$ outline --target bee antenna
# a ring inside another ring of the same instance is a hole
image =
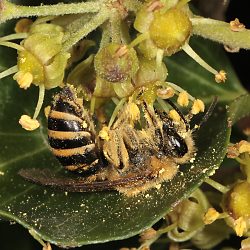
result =
[[[198,130],[209,118],[212,114],[213,110],[214,110],[216,105],[218,101],[218,97],[216,96],[215,96],[207,111],[203,117],[199,124],[192,129],[192,133]]]
[[[169,105],[173,107],[173,109],[177,112],[184,122],[186,127],[186,130],[189,130],[190,127],[189,124],[183,114],[180,110],[171,100],[167,99],[166,98],[166,103],[167,101]]]

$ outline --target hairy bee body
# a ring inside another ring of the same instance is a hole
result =
[[[52,149],[52,153],[56,156],[59,161],[66,169],[80,172],[84,174],[88,174],[95,173],[102,165],[95,142],[95,133],[91,118],[80,102],[78,102],[75,94],[69,86],[67,86],[58,94],[54,97],[48,118],[48,137],[49,143]]]
[[[129,103],[123,107],[117,120],[110,129],[109,134],[109,140],[105,141],[103,145],[103,152],[105,157],[112,167],[113,179],[118,178],[136,177],[142,174],[146,178],[146,182],[131,185],[128,187],[116,187],[118,191],[130,196],[136,195],[153,187],[158,187],[163,181],[170,180],[174,177],[178,169],[178,165],[188,162],[194,155],[195,151],[194,142],[191,136],[191,131],[187,130],[185,126],[178,128],[178,133],[176,127],[167,115],[162,113],[161,115],[156,114],[154,108],[150,107],[145,104],[142,109],[144,114],[145,124],[143,128],[139,129],[135,128],[134,121],[128,118],[132,109]],[[137,119],[141,122],[140,118]]]
[[[48,119],[48,137],[52,152],[67,170],[76,171],[81,173],[80,177],[72,178],[56,176],[48,170],[42,170],[34,169],[29,171],[24,169],[20,171],[20,175],[33,182],[48,186],[57,187],[67,191],[80,192],[107,190],[115,189],[127,196],[133,196],[154,187],[158,188],[163,181],[171,180],[175,175],[178,170],[179,164],[183,164],[188,162],[193,158],[196,151],[192,134],[194,130],[189,128],[189,123],[183,115],[181,121],[176,123],[164,112],[158,111],[152,106],[143,101],[138,104],[129,101],[123,106],[112,125],[106,128],[106,136],[102,137],[100,132],[97,134],[95,130],[95,125],[92,118],[88,112],[83,106],[82,100],[77,98],[75,90],[72,86],[67,85],[63,90],[54,97]],[[205,116],[206,120],[216,104],[214,101]]]

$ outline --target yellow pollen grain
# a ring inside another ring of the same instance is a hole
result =
[[[86,129],[88,126],[89,125],[85,122],[87,121],[83,121],[82,123],[82,127]]]
[[[44,108],[44,113],[46,118],[48,119],[48,118],[50,111],[51,107],[49,104],[48,106]]]
[[[170,109],[168,116],[169,114],[169,116],[173,121],[180,122],[181,119],[179,114],[178,114],[176,110],[172,109],[171,111]]]
[[[241,141],[240,141],[238,146],[238,150],[240,154],[243,153],[247,153],[245,152],[250,153],[250,143],[247,141],[243,140]]]
[[[104,140],[108,141],[110,139],[109,135],[108,131],[109,133],[109,128],[106,126],[105,126],[100,130],[99,135],[99,137]]]
[[[201,112],[204,112],[205,108],[205,106],[203,102],[204,101],[199,100],[201,99],[196,99],[193,104],[191,111],[192,114],[195,115]]]
[[[14,80],[16,80],[20,88],[22,88],[26,90],[28,88],[29,88],[33,80],[33,76],[30,72],[26,72],[20,71],[16,73],[13,77]]]
[[[175,93],[174,89],[170,87],[166,87],[168,88],[163,88],[157,89],[157,96],[163,99],[167,99],[173,97]]]
[[[214,222],[216,220],[217,220],[220,214],[213,208],[209,208],[205,215],[204,214],[203,220],[205,224],[210,224]]]
[[[186,91],[181,91],[179,95],[177,101],[178,104],[183,107],[187,107],[189,103],[188,94]]]
[[[22,115],[20,119],[19,118],[19,123],[25,130],[32,131],[36,129],[40,126],[39,122],[36,120],[31,118],[30,116],[26,115]]]
[[[226,78],[227,80],[226,73],[224,70],[220,70],[216,75],[215,73],[215,81],[218,83],[225,82]]]
[[[244,221],[243,217],[239,217],[238,219],[234,221],[234,228],[237,236],[242,237],[244,233],[245,233],[247,229],[247,225],[245,219]]]
[[[245,25],[241,23],[240,22],[238,18],[234,18],[236,19],[232,21],[230,21],[230,29],[235,32],[239,32],[245,30]]]
[[[140,117],[140,111],[138,107],[135,103],[129,103],[127,109],[129,110],[128,114],[131,121],[135,121],[139,119]]]

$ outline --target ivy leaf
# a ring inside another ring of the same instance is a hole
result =
[[[39,131],[30,133],[22,130],[18,125],[18,117],[26,110],[30,110],[27,105],[33,102],[34,91],[24,92],[17,89],[14,83],[5,83],[1,86],[7,93],[9,98],[1,99],[5,111],[0,126],[1,141],[0,188],[0,216],[13,220],[34,231],[43,239],[58,245],[71,247],[86,244],[109,241],[117,239],[127,238],[140,232],[156,222],[181,199],[188,196],[202,181],[206,176],[210,174],[219,166],[225,155],[225,149],[229,139],[230,130],[227,126],[226,115],[215,112],[213,116],[199,132],[197,143],[199,149],[195,164],[183,166],[181,170],[171,182],[167,182],[158,190],[153,190],[133,198],[127,198],[116,192],[78,193],[66,193],[31,184],[20,177],[17,173],[20,168],[50,168],[57,171],[60,166],[49,151],[46,139],[46,132],[43,126]]]
[[[161,188],[152,190],[132,198],[128,198],[116,192],[67,193],[28,183],[17,174],[21,168],[49,168],[57,172],[61,167],[49,150],[47,141],[46,120],[41,121],[42,125],[39,130],[32,132],[23,131],[18,124],[19,117],[24,113],[31,115],[35,106],[38,89],[34,87],[26,91],[20,90],[10,77],[1,81],[0,102],[1,111],[0,116],[0,204],[0,216],[6,219],[16,221],[46,241],[65,247],[72,247],[127,238],[137,234],[151,226],[161,218],[182,199],[186,197],[203,182],[204,178],[212,174],[221,163],[225,155],[230,133],[230,129],[227,123],[227,115],[223,108],[216,110],[205,125],[201,128],[195,137],[198,150],[195,162],[181,167],[177,175],[170,181],[163,184]],[[228,83],[228,90],[214,88],[211,93],[211,85],[216,83],[210,83],[206,75],[200,74],[198,78],[190,78],[193,85],[187,83],[185,90],[201,95],[197,89],[202,89],[202,96],[215,94],[226,101],[244,91],[237,82],[233,81]],[[2,58],[1,66],[6,67],[7,54]],[[179,74],[179,68],[169,68],[169,72]],[[187,67],[189,72],[189,61],[181,67]],[[228,66],[229,72],[233,71]]]
[[[228,125],[230,126],[234,124],[241,119],[245,117],[250,115],[250,98],[249,94],[245,94],[247,95],[243,95],[235,99],[227,108],[229,116],[228,121]]]

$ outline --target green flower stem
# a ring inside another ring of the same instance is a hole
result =
[[[136,46],[140,43],[147,39],[149,39],[149,34],[150,33],[146,32],[144,33],[143,33],[139,35],[130,43],[128,47],[131,48],[135,47]]]
[[[127,22],[122,21],[121,24],[121,39],[123,44],[129,44],[131,42],[131,38],[129,32],[129,28],[127,24],[125,23]]]
[[[45,94],[45,88],[44,84],[40,84],[42,85],[39,85],[39,97],[37,103],[37,104],[33,117],[33,119],[36,119],[38,116],[42,107],[43,102]]]
[[[177,227],[177,223],[174,223],[164,228],[160,229],[157,231],[157,235],[161,236],[162,234],[167,233],[172,230],[176,228]]]
[[[105,11],[101,11],[87,23],[80,29],[76,32],[72,34],[71,35],[69,39],[63,44],[63,50],[66,51],[67,51],[75,44],[80,40],[86,36],[95,29],[106,21],[109,17],[109,12],[104,10]]]
[[[172,230],[176,228],[177,227],[177,223],[174,223],[164,228],[159,229],[156,233],[155,236],[150,239],[146,240],[137,250],[140,250],[147,249],[147,247],[149,247],[163,234],[167,233]]]
[[[0,79],[1,79],[7,76],[14,74],[18,71],[18,69],[17,65],[16,65],[12,67],[7,69],[4,71],[0,73]]]
[[[11,34],[3,37],[0,37],[0,42],[5,41],[9,41],[19,39],[23,39],[27,38],[28,34],[26,33],[13,33],[15,34]]]
[[[225,22],[211,19],[207,18],[195,17],[197,18],[191,18],[191,20],[193,27],[193,34],[198,35],[211,40],[221,43],[230,47],[231,48],[239,48],[250,49],[250,30],[246,29],[242,31],[236,32],[232,31],[229,24]]]
[[[40,16],[57,15],[55,16],[67,14],[88,13],[93,13],[97,12],[101,9],[102,5],[100,2],[85,2],[65,4],[60,3],[55,5],[30,6],[26,6],[16,5],[12,3],[3,0],[2,7],[0,14],[0,23],[4,22],[8,20],[21,17]]]
[[[102,36],[99,47],[100,49],[106,46],[110,41],[110,33],[109,24],[103,24],[101,28],[102,28]]]
[[[0,41],[0,46],[4,46],[15,49],[21,51],[25,50],[24,49],[22,46],[11,42],[5,41],[1,42],[3,41]]]
[[[204,61],[191,47],[188,43],[185,43],[183,47],[182,46],[183,51],[196,61],[198,64],[207,70],[211,73],[215,75],[218,73],[218,72]]]
[[[223,193],[223,194],[228,192],[229,190],[230,189],[217,182],[209,178],[205,180],[205,182],[220,192]]]
[[[119,112],[123,106],[125,102],[125,101],[128,99],[124,98],[123,99],[122,98],[116,106],[109,121],[108,127],[111,128],[112,125],[115,120],[115,119],[117,116]]]
[[[115,14],[111,15],[110,19],[111,31],[111,38],[113,43],[117,43],[120,44],[121,42],[121,21],[120,17],[118,13],[113,13]]]
[[[68,24],[65,28],[68,32],[65,32],[64,39],[63,37],[63,42],[69,40],[72,35],[72,34],[76,33],[87,23],[94,17],[94,14],[92,13],[84,13],[79,17],[74,20]]]

